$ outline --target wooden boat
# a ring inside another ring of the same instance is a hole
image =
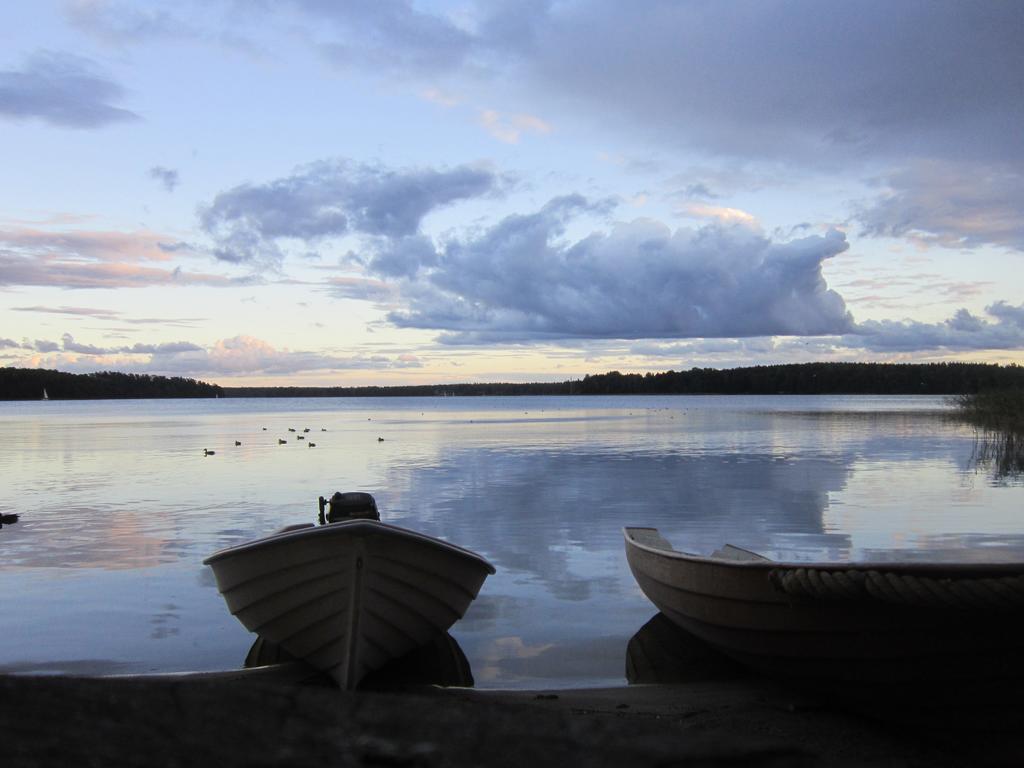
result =
[[[493,568],[483,557],[452,544],[412,531],[365,518],[317,525],[295,526],[261,539],[219,551],[203,561],[212,568],[219,589],[231,611],[244,626],[332,677],[341,688],[353,689],[365,675],[443,633],[462,617]]]
[[[856,563],[786,563],[774,561],[729,545],[707,557],[678,552],[653,528],[624,528],[627,561],[642,591],[673,623],[748,666],[793,682],[841,684],[845,687],[916,686],[927,682],[1002,684],[1024,678],[1024,564]]]

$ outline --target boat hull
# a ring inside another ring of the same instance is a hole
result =
[[[791,681],[840,682],[850,685],[910,684],[933,680],[956,681],[1001,680],[1024,677],[1024,624],[1019,610],[983,605],[957,607],[875,599],[863,594],[852,597],[792,594],[780,586],[781,578],[798,570],[831,573],[844,568],[835,564],[783,564],[761,559],[738,561],[689,555],[671,550],[653,529],[626,528],[625,535],[627,559],[637,583],[648,598],[673,623],[748,666]],[[911,564],[885,564],[886,574],[918,583],[948,584],[959,580],[1016,578],[1024,568],[1019,565],[969,567]],[[869,565],[853,567],[854,575],[871,573]]]
[[[205,561],[213,571],[219,589],[230,610],[244,626],[332,677],[342,688],[353,689],[365,675],[443,633],[461,618],[494,568],[479,555],[431,537],[376,521],[354,520],[284,532],[218,552]]]

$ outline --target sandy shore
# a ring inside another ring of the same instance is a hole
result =
[[[238,765],[525,766],[702,765],[910,765],[931,766],[1020,764],[1024,740],[1012,727],[993,731],[959,728],[949,723],[909,726],[846,713],[759,678],[593,689],[516,692],[463,689],[422,688],[399,693],[346,691],[270,680],[27,677],[0,676],[0,764],[7,766],[127,766]]]

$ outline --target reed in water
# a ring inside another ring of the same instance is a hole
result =
[[[972,459],[976,465],[990,467],[997,477],[1018,476],[1024,473],[1024,388],[995,390],[957,396],[954,401],[963,417],[980,429]]]
[[[963,416],[976,425],[991,429],[1014,430],[1024,433],[1024,388],[1014,388],[978,392],[973,394],[965,394],[957,396],[954,401]]]

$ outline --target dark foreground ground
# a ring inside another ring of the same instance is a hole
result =
[[[263,766],[512,766],[519,768],[558,766],[760,766],[861,765],[967,766],[1024,764],[1024,723],[1005,718],[992,729],[983,726],[959,727],[957,717],[938,723],[884,722],[836,710],[758,678],[546,692],[513,692],[427,688],[399,693],[343,692],[335,689],[269,680],[181,679],[116,679],[0,676],[0,765],[9,768],[25,766]]]

